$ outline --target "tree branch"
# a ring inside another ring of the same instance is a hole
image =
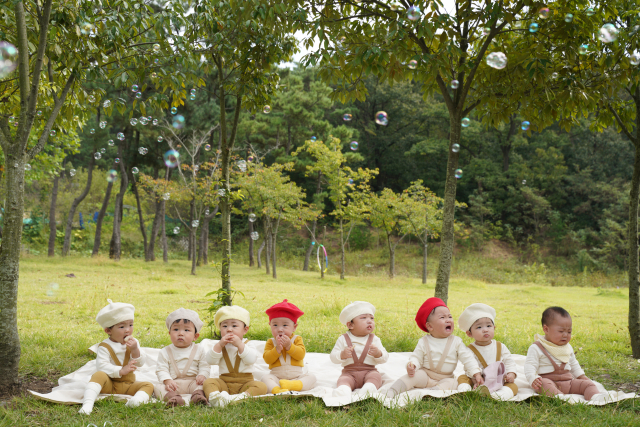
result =
[[[608,103],[608,107],[614,116],[618,124],[621,128],[623,132],[629,139],[634,145],[637,145],[637,139],[632,136],[632,135],[618,114],[613,107],[609,104]]]

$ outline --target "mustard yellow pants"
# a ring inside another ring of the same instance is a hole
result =
[[[121,394],[133,396],[139,391],[144,391],[151,397],[154,390],[153,384],[149,382],[141,382],[137,381],[133,382],[118,381],[111,378],[105,373],[101,371],[99,371],[92,375],[90,381],[101,385],[102,387],[100,393],[105,394]]]

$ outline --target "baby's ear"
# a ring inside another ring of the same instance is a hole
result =
[[[467,329],[466,334],[468,337],[472,337],[472,333],[468,330]]]

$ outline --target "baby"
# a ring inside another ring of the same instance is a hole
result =
[[[341,364],[343,368],[342,373],[337,382],[338,388],[333,392],[333,396],[341,396],[350,395],[353,390],[361,387],[360,394],[364,395],[377,392],[382,384],[382,378],[375,365],[387,362],[389,355],[383,346],[379,338],[374,334],[375,324],[375,307],[367,302],[358,301],[345,306],[338,318],[350,330],[338,339],[330,355],[331,362]]]
[[[306,351],[302,337],[293,334],[298,326],[297,321],[304,313],[285,299],[283,302],[274,305],[265,311],[269,318],[269,323],[273,337],[267,341],[263,355],[265,362],[269,365],[270,373],[262,377],[261,381],[265,383],[269,392],[276,394],[291,391],[303,391],[312,389],[316,382],[316,377],[311,374],[303,374],[303,361]]]
[[[168,406],[182,406],[186,403],[180,394],[191,394],[190,400],[192,404],[208,404],[202,385],[210,375],[210,366],[204,359],[204,348],[194,342],[200,337],[198,336],[203,324],[196,312],[188,309],[181,308],[171,313],[166,319],[166,323],[172,344],[163,348],[158,355],[156,373],[158,378],[165,386],[155,387],[155,394],[166,402]]]
[[[536,341],[529,347],[524,367],[527,380],[537,393],[553,396],[564,394],[577,394],[584,395],[585,400],[604,402],[608,396],[599,392],[596,386],[584,373],[577,360],[570,344],[572,329],[572,320],[568,312],[560,307],[549,307],[542,314],[542,325],[545,337],[536,334],[534,338]]]
[[[454,323],[451,313],[445,303],[440,298],[429,298],[422,304],[415,318],[418,327],[428,333],[418,343],[407,364],[407,374],[396,381],[387,392],[387,397],[393,397],[400,393],[416,388],[436,388],[444,390],[470,391],[471,387],[467,384],[459,384],[454,378],[453,374],[459,359],[463,364],[467,375],[475,378],[476,383],[480,385],[484,383],[480,370],[472,352],[464,344],[461,338],[453,335]]]
[[[267,388],[265,384],[254,380],[253,373],[253,365],[257,360],[259,353],[245,344],[249,341],[242,338],[248,332],[250,325],[250,315],[248,311],[238,306],[226,306],[219,309],[214,316],[214,323],[221,331],[221,338],[206,355],[206,361],[211,365],[219,365],[219,378],[210,378],[205,381],[203,386],[205,395],[213,406],[221,406],[232,400],[236,400],[251,396],[263,395],[267,393]],[[231,395],[236,395],[232,399]]]
[[[154,386],[149,382],[137,382],[134,372],[137,368],[144,365],[146,358],[140,347],[139,342],[132,336],[133,332],[134,314],[135,309],[133,305],[124,303],[114,303],[108,298],[109,304],[100,310],[95,319],[109,337],[100,343],[97,350],[96,365],[98,371],[91,378],[85,389],[83,403],[79,413],[87,415],[91,414],[95,401],[100,393],[111,394],[122,394],[134,396],[127,401],[126,406],[135,407],[148,402],[153,392]]]
[[[464,310],[458,321],[460,329],[466,332],[467,336],[471,337],[476,341],[467,346],[474,354],[478,364],[482,367],[485,384],[478,387],[477,391],[498,400],[508,400],[514,397],[518,390],[514,382],[516,377],[516,365],[508,348],[503,344],[494,340],[496,310],[485,304],[477,303],[471,305]],[[459,384],[467,383],[470,387],[474,385],[471,379],[463,374],[458,379]]]

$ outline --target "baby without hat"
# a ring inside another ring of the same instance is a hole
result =
[[[375,315],[376,310],[374,306],[367,302],[361,301],[357,301],[351,303],[344,308],[339,315],[339,319],[341,323],[346,325],[358,316],[365,314]]]
[[[109,304],[101,309],[96,316],[96,320],[102,328],[110,328],[117,324],[126,320],[134,320],[134,313],[135,309],[133,305],[126,303],[113,302],[111,299],[107,299]]]
[[[482,318],[488,318],[495,324],[496,311],[492,307],[482,303],[475,303],[467,307],[460,316],[458,320],[459,328],[463,331],[469,331],[473,324],[478,320]]]
[[[243,322],[247,327],[250,326],[250,313],[245,309],[241,307],[237,306],[224,306],[217,311],[214,317],[215,326],[219,328],[220,323],[226,320],[233,319],[238,320]]]
[[[200,319],[198,313],[192,310],[183,308],[180,308],[170,313],[166,320],[166,325],[169,330],[171,330],[171,326],[178,320],[187,320],[192,322],[196,330],[196,333],[200,331],[204,323]]]

